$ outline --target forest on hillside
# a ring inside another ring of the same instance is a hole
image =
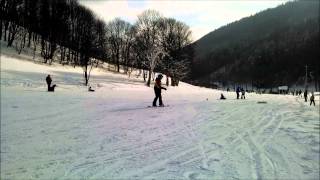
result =
[[[319,89],[320,65],[319,56],[320,52],[319,43],[319,1],[293,1],[272,9],[268,9],[254,15],[232,23],[213,31],[191,45],[195,49],[192,70],[192,76],[186,80],[191,83],[211,87],[216,87],[217,83],[223,86],[228,86],[236,84],[248,84],[258,88],[270,88],[285,85],[293,86],[304,85],[306,65],[308,68],[308,76],[309,86],[313,86]]]
[[[190,63],[192,59],[184,48],[191,43],[191,32],[188,26],[184,23],[172,18],[163,17],[159,12],[152,10],[147,10],[141,13],[135,23],[131,24],[119,18],[116,18],[109,22],[105,22],[97,17],[91,10],[81,5],[75,0],[0,0],[0,40],[7,43],[7,47],[14,47],[19,54],[25,49],[32,49],[34,57],[37,51],[43,59],[43,63],[51,64],[53,62],[83,67],[85,84],[87,85],[90,77],[90,73],[93,66],[101,62],[106,62],[114,65],[117,72],[123,65],[125,72],[130,73],[133,68],[142,69],[145,82],[149,87],[151,82],[151,74],[155,71],[163,73],[171,78],[171,85],[178,85],[180,79],[184,78],[188,73],[191,68]],[[168,78],[167,79],[167,85],[169,85]]]

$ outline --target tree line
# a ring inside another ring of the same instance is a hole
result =
[[[88,84],[92,67],[100,62],[106,62],[112,64],[116,67],[116,71],[120,72],[120,66],[123,66],[126,72],[130,73],[133,68],[142,69],[145,82],[150,86],[153,71],[161,72],[171,78],[171,85],[178,85],[180,80],[189,75],[192,58],[192,49],[186,48],[191,42],[191,32],[188,26],[184,23],[172,18],[163,17],[159,12],[152,10],[147,10],[143,12],[138,16],[138,20],[133,24],[117,18],[107,23],[96,17],[92,11],[81,5],[75,0],[51,0],[47,1],[37,0],[0,0],[1,25],[0,40],[5,41],[8,47],[14,46],[20,54],[25,47],[33,50],[33,57],[39,51],[44,63],[50,64],[54,61],[59,63],[82,67],[86,86]],[[167,85],[169,84],[167,77]]]

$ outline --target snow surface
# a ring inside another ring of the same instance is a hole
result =
[[[1,179],[200,179],[319,179],[319,131],[320,127],[319,116],[319,96],[316,96],[316,107],[310,106],[300,97],[288,95],[268,95],[246,94],[247,100],[235,100],[235,92],[223,92],[227,100],[218,100],[221,91],[197,87],[183,83],[178,87],[168,87],[168,91],[163,91],[163,101],[170,107],[158,108],[148,108],[154,98],[153,89],[145,86],[140,78],[129,78],[125,75],[117,74],[94,68],[90,82],[97,92],[89,92],[83,84],[82,69],[57,65],[48,66],[7,56],[1,54]],[[48,73],[52,75],[53,83],[58,85],[55,92],[46,92],[45,78]],[[266,104],[256,103],[265,100]]]

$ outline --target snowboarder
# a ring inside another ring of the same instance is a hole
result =
[[[160,73],[156,79],[155,78],[155,83],[154,87],[155,97],[153,103],[154,108],[156,105],[157,100],[159,97],[159,106],[164,106],[162,101],[161,90],[162,89],[167,90],[167,89],[161,86],[161,80],[163,77]]]
[[[313,103],[315,107],[314,93],[312,92],[310,99],[310,107],[312,104]]]
[[[306,102],[307,102],[308,93],[306,89],[304,92],[305,103]]]
[[[88,89],[89,92],[94,92],[96,90],[92,89],[91,85]]]
[[[220,98],[221,100],[225,100],[226,98],[223,94],[222,92]]]
[[[245,99],[245,92],[243,88],[241,88],[241,99]]]
[[[240,87],[237,87],[236,91],[237,97],[237,99],[239,99],[240,93]]]
[[[50,73],[46,78],[46,82],[48,87],[48,92],[51,86],[52,78],[51,80]]]

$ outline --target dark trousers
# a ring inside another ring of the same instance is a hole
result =
[[[315,107],[315,101],[313,100],[310,101],[310,107],[312,104],[313,103]]]
[[[237,95],[237,99],[239,99],[239,92],[236,92]]]
[[[47,83],[48,87],[48,92],[50,90],[51,84],[52,83]]]
[[[156,88],[154,88],[155,96],[154,100],[153,101],[153,106],[156,106],[156,103],[159,97],[159,106],[163,105],[161,93],[161,90],[159,90]]]
[[[304,96],[305,100],[306,103],[307,101],[307,96]]]

